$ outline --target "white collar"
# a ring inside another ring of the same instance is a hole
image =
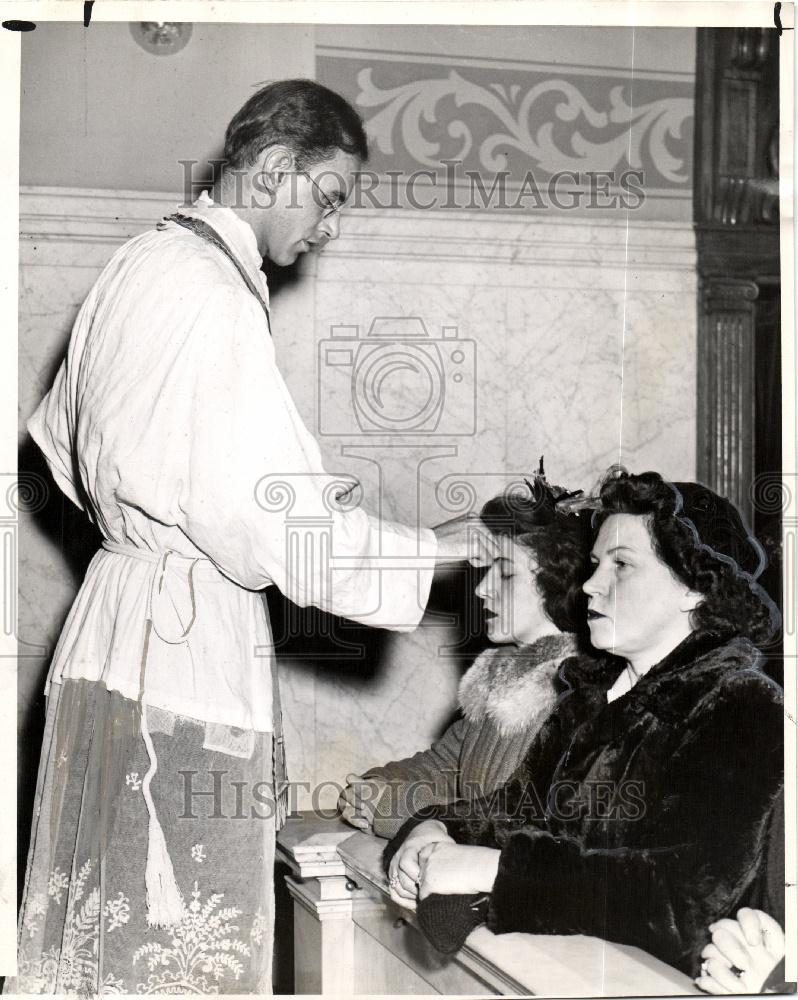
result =
[[[264,294],[268,302],[268,292],[266,280],[261,270],[263,259],[258,250],[256,236],[250,225],[239,218],[232,209],[214,202],[208,191],[203,191],[188,211],[181,209],[185,214],[200,218],[212,226],[248,270],[256,284],[264,290]]]

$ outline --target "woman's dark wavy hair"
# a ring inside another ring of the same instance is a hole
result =
[[[331,158],[340,150],[358,157],[363,163],[368,157],[368,144],[361,117],[342,96],[312,80],[295,79],[272,83],[258,91],[243,105],[230,122],[226,130],[224,148],[225,169],[240,169],[251,165],[265,148],[272,145],[285,145],[294,151],[298,171]]]
[[[621,470],[611,470],[600,488],[601,509],[593,517],[595,532],[611,514],[625,513],[645,516],[654,551],[675,576],[703,598],[691,615],[691,623],[695,631],[715,634],[725,639],[737,636],[747,637],[758,646],[767,643],[780,625],[779,614],[773,602],[755,581],[753,575],[761,571],[760,548],[747,532],[737,510],[731,503],[705,487],[692,483],[668,483],[655,471],[634,475]]]
[[[511,490],[488,501],[479,513],[482,523],[495,534],[506,536],[531,551],[537,561],[536,586],[541,596],[546,615],[561,631],[582,634],[586,632],[586,596],[581,588],[588,574],[588,561],[590,545],[590,522],[588,517],[556,512],[551,505]]]

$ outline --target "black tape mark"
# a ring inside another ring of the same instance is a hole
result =
[[[87,2],[84,2],[84,13],[83,22],[85,29],[89,26],[91,19],[92,13],[92,9],[94,4],[94,0],[87,0]]]
[[[782,3],[777,1],[774,5],[774,23],[780,37],[784,31],[791,31],[795,28],[786,28],[782,26],[780,14],[781,12]]]
[[[8,30],[12,31],[27,32],[35,30],[36,26],[34,22],[22,20],[7,20],[2,22],[2,27]]]

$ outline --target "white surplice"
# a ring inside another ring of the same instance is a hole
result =
[[[92,561],[61,635],[47,683],[78,678],[100,681],[130,699],[139,699],[145,619],[153,618],[145,680],[147,704],[200,720],[259,731],[272,730],[271,635],[259,589],[273,583],[296,604],[312,605],[370,625],[398,629],[414,628],[422,616],[431,580],[435,547],[434,534],[374,520],[361,509],[336,510],[334,481],[324,473],[319,447],[303,423],[279,371],[264,309],[227,256],[198,236],[171,222],[126,243],[104,269],[77,316],[66,358],[52,388],[28,424],[61,489],[94,520],[113,551],[101,549]],[[208,222],[237,257],[267,302],[268,293],[253,230],[232,212],[204,196],[187,212]]]
[[[271,988],[274,842],[285,790],[278,713],[272,702],[273,647],[261,589],[274,582],[291,600],[376,626],[412,629],[423,614],[434,566],[435,535],[375,521],[359,509],[344,509],[340,484],[324,473],[318,445],[304,426],[276,365],[266,312],[268,294],[253,231],[232,213],[204,198],[187,213],[207,222],[247,274],[251,289],[225,251],[172,221],[125,244],[106,266],[78,314],[65,363],[29,425],[61,489],[95,521],[105,541],[87,571],[56,648],[48,679],[48,709],[19,932],[19,976],[4,985],[11,993],[192,992],[268,993]],[[236,788],[272,787],[271,809],[236,812],[186,812],[183,784],[221,774]]]

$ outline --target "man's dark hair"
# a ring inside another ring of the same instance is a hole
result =
[[[231,120],[226,130],[224,147],[225,169],[242,169],[252,164],[265,147],[283,144],[293,150],[299,171],[334,156],[339,149],[364,161],[368,158],[368,145],[361,118],[345,99],[331,90],[311,80],[297,79],[275,82],[261,89],[248,100]]]

